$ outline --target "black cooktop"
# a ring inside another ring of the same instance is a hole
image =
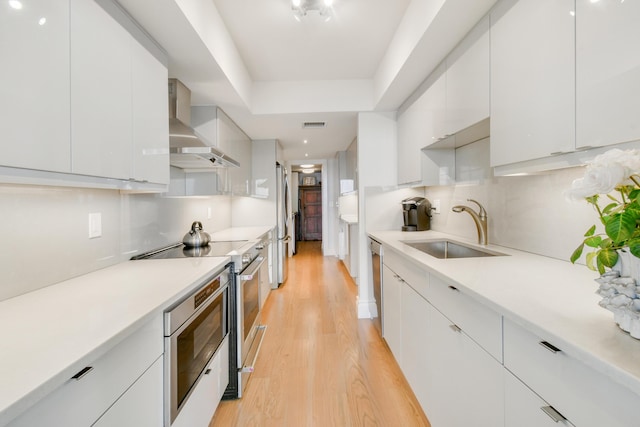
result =
[[[248,240],[242,241],[220,241],[212,242],[205,246],[199,247],[187,247],[183,244],[179,243],[131,257],[132,260],[149,259],[166,259],[177,258],[200,257],[206,257],[227,256],[240,255],[243,253],[237,250],[246,245]]]

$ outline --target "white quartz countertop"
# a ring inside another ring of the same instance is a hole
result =
[[[266,233],[274,229],[275,225],[273,226],[264,226],[242,227],[234,227],[216,232],[210,234],[213,241],[228,241],[251,240],[256,240]]]
[[[461,238],[433,231],[415,232],[389,231],[376,231],[367,233],[386,248],[391,248],[430,272],[453,284],[464,292],[495,310],[504,316],[540,336],[587,365],[640,394],[640,342],[619,329],[614,322],[612,313],[598,306],[599,296],[595,294],[598,286],[594,280],[599,275],[582,265],[574,265],[568,262],[490,244],[486,248],[509,256],[454,259],[438,259],[406,245],[401,241],[446,238],[477,246],[479,245]]]
[[[0,302],[0,324],[4,325],[3,337],[0,341],[0,426],[5,424],[41,398],[58,387],[86,365],[106,352],[144,323],[160,313],[172,303],[182,298],[212,275],[223,268],[229,260],[226,256],[196,258],[128,261]]]
[[[351,225],[359,223],[358,222],[358,216],[356,215],[346,214],[340,216],[340,220],[344,221],[346,223]]]

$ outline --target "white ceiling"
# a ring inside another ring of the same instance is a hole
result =
[[[427,76],[478,19],[486,13],[495,0],[334,0],[335,17],[327,23],[313,12],[299,22],[294,19],[290,0],[117,0],[167,52],[169,75],[182,81],[192,90],[192,105],[218,105],[253,139],[278,139],[283,147],[285,160],[296,160],[333,158],[337,151],[345,150],[357,135],[357,112],[395,110]],[[328,125],[322,129],[302,129],[302,122],[323,121]]]
[[[410,0],[335,0],[334,9],[335,15],[328,23],[317,13],[311,12],[299,22],[293,17],[290,0],[213,0],[251,76],[254,81],[293,81],[316,80],[372,79]]]

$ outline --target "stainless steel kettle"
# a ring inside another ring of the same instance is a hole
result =
[[[190,231],[184,236],[183,240],[183,244],[188,247],[199,247],[208,245],[211,239],[210,235],[206,232],[203,231],[203,227],[201,222],[195,221],[192,225]]]

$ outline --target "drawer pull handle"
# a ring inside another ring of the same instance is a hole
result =
[[[459,293],[459,289],[457,287],[450,285],[449,284],[448,288],[454,291],[458,291]]]
[[[209,375],[211,373],[212,369],[207,369],[204,373],[205,375]]]
[[[93,370],[93,367],[89,366],[87,366],[70,378],[77,380],[77,381],[84,377],[86,375],[91,371]]]
[[[543,412],[551,418],[555,423],[561,422],[566,420],[566,418],[551,406],[545,406],[540,408]]]
[[[450,325],[449,324],[450,329],[451,329],[456,332],[460,333],[461,332],[461,328],[454,324]]]
[[[551,344],[546,341],[540,341],[539,344],[545,348],[553,353],[561,352],[561,349],[558,348]]]

